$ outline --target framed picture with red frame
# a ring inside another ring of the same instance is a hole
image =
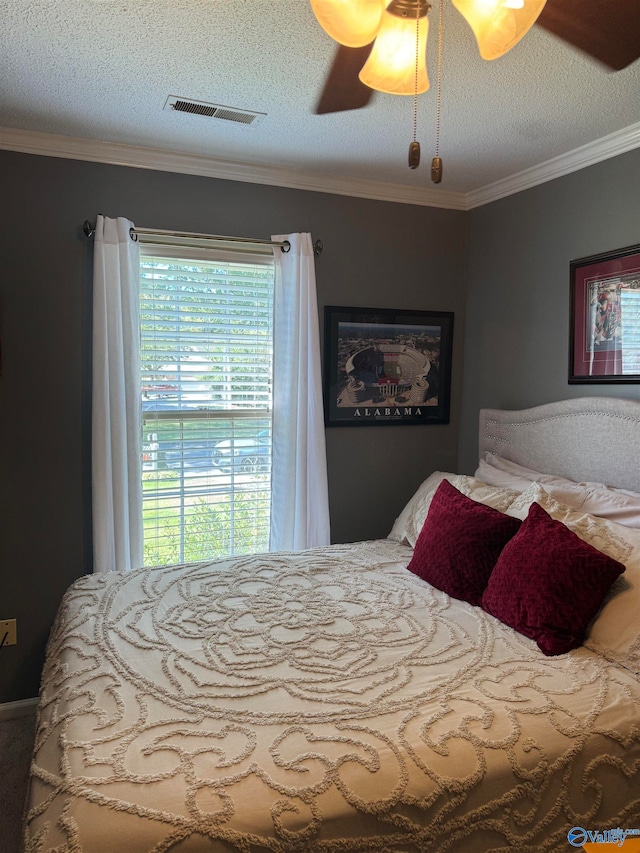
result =
[[[577,384],[600,383],[640,383],[640,244],[574,261],[570,265],[570,338],[569,383]]]

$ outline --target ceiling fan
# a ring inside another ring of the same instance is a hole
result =
[[[481,31],[485,23],[479,17],[477,0],[451,0],[473,28],[483,57],[489,59],[496,58],[511,48],[535,23],[613,70],[622,70],[640,57],[640,0],[522,0],[502,0],[501,5],[513,11],[513,18],[522,17],[521,30],[509,44],[491,45]],[[339,44],[322,92],[315,109],[316,115],[358,109],[368,105],[375,89],[394,91],[379,84],[364,71],[374,53],[382,31],[381,16],[406,18],[414,22],[426,17],[430,7],[426,0],[366,0],[310,0],[314,13],[322,26]],[[425,70],[418,87],[416,61],[416,80],[412,78],[407,89],[394,93],[411,94],[426,91],[429,85]],[[426,25],[424,36],[424,51],[420,43],[422,55],[426,52]],[[363,15],[374,14],[371,21],[363,20]],[[361,30],[353,42],[353,30]]]

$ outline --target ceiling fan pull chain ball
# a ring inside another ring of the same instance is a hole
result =
[[[408,161],[409,168],[414,169],[418,168],[420,161],[420,144],[417,140],[413,140],[410,144],[409,148]]]
[[[409,145],[408,164],[410,169],[417,169],[420,162],[420,145],[417,139],[417,105],[419,73],[419,51],[420,47],[419,30],[419,10],[416,10],[416,26],[415,59],[414,91],[413,102],[413,140]]]
[[[435,154],[431,164],[431,182],[437,184],[442,181],[443,173],[443,164],[440,154],[440,135],[441,113],[441,99],[443,62],[444,6],[444,0],[440,0],[439,7],[438,51],[437,84],[436,111],[436,135]]]

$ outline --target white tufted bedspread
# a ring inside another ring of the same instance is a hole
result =
[[[479,609],[448,597],[405,570],[412,549],[385,539],[291,554],[270,554],[181,567],[87,576],[74,583],[64,598],[50,641],[44,673],[25,834],[25,851],[80,851],[84,853],[316,851],[567,851],[567,830],[577,825],[590,829],[640,826],[640,683],[635,675],[584,648],[546,659],[536,646]]]

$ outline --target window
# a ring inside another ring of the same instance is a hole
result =
[[[144,565],[170,564],[268,550],[270,521],[273,306],[273,262],[270,255],[231,256],[205,250],[162,249],[147,245],[141,257],[141,401],[142,406]]]

